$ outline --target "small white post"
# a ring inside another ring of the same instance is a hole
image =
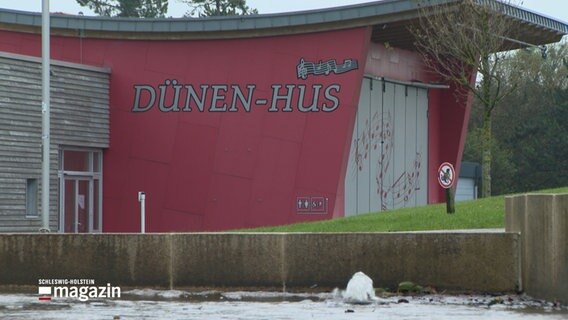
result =
[[[141,226],[141,233],[145,233],[145,194],[143,191],[139,191],[141,192],[138,192],[138,201],[140,202],[140,206]]]

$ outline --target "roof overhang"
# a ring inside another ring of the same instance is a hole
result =
[[[475,0],[478,4],[493,7],[499,3],[500,10],[505,11],[502,18],[509,21],[511,25],[511,33],[505,36],[504,50],[516,49],[531,46],[537,46],[560,41],[564,35],[568,34],[568,25],[564,22],[547,17],[519,7],[498,2],[494,0]],[[418,28],[420,24],[419,18],[423,11],[417,7],[418,1],[415,0],[413,9],[406,11],[406,14],[402,15],[393,14],[385,17],[383,22],[373,26],[372,41],[382,43],[387,43],[391,46],[408,49],[414,49],[414,38],[409,29],[413,27]],[[429,6],[439,6],[444,5],[449,7],[457,5],[462,0],[428,0]]]
[[[355,5],[316,10],[276,14],[222,17],[149,19],[93,17],[59,14],[51,14],[51,32],[55,35],[102,38],[153,40],[246,38],[262,36],[272,36],[307,33],[363,27],[372,27],[371,41],[382,43],[387,43],[392,46],[412,50],[414,46],[414,40],[409,27],[418,23],[420,9],[416,0],[385,0]],[[557,42],[568,33],[568,24],[515,6],[508,6],[506,18],[511,19],[518,25],[516,40],[521,41],[513,47],[523,47],[522,43],[537,45]],[[7,30],[37,33],[41,33],[41,13],[35,13],[0,9],[0,30]],[[428,0],[432,6],[454,4],[462,0]],[[494,0],[475,0],[484,3],[496,2]]]

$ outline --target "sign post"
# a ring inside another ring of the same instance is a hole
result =
[[[455,182],[456,178],[455,170],[452,164],[448,162],[445,162],[440,165],[438,172],[438,181],[441,187],[445,189],[446,205],[447,209],[447,213],[450,214],[455,213],[455,203],[452,188]]]
[[[140,213],[141,229],[141,233],[145,233],[145,201],[146,197],[145,192],[138,192],[138,200],[140,203]]]

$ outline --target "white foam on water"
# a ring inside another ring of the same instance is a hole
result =
[[[381,298],[379,303],[361,304],[351,304],[346,302],[341,294],[321,293],[322,300],[309,300],[315,294],[294,292],[294,296],[307,298],[298,302],[282,301],[264,302],[267,297],[285,297],[284,293],[270,292],[228,292],[222,294],[232,298],[243,297],[251,298],[258,297],[260,301],[200,301],[196,302],[177,299],[163,299],[185,292],[170,290],[144,290],[138,291],[137,299],[131,300],[124,298],[82,302],[70,299],[49,301],[38,301],[37,294],[0,294],[0,320],[57,320],[110,320],[119,315],[121,320],[142,319],[189,319],[212,320],[224,319],[247,320],[275,319],[284,320],[306,320],[311,319],[340,320],[347,319],[361,320],[394,319],[401,320],[424,319],[451,320],[455,319],[488,320],[506,319],[511,320],[564,320],[568,318],[568,309],[556,310],[545,308],[539,302],[514,295],[501,297],[505,303],[497,305],[488,305],[496,297],[467,295],[461,296],[434,295]],[[409,303],[398,303],[401,298],[405,299]]]

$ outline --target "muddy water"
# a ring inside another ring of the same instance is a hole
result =
[[[410,297],[400,296],[381,298],[376,302],[366,305],[354,305],[346,303],[334,293],[301,294],[273,292],[222,292],[214,291],[192,292],[172,290],[162,291],[145,289],[124,291],[120,298],[81,302],[76,299],[65,299],[55,298],[50,301],[39,301],[37,294],[0,294],[0,319],[122,319],[245,319],[291,319],[323,319],[327,320],[344,319],[503,319],[511,320],[522,319],[568,319],[568,308],[519,296],[468,296],[430,295]]]

